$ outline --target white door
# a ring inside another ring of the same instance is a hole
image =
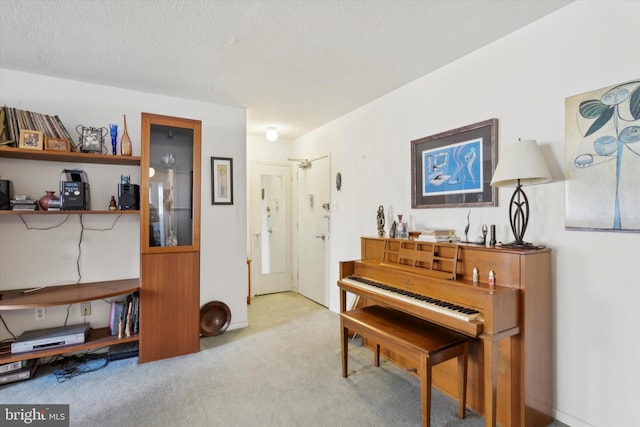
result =
[[[328,275],[329,245],[330,232],[329,228],[330,220],[330,160],[327,156],[302,164],[306,166],[298,168],[298,286],[300,294],[324,306],[328,306]]]
[[[251,216],[252,220],[252,294],[257,295],[288,291],[293,290],[293,284],[291,246],[292,224],[291,209],[291,165],[254,163],[252,167]]]

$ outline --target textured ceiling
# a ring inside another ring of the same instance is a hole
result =
[[[268,126],[276,126],[284,138],[295,138],[518,29],[568,4],[571,0],[425,0],[421,1],[357,0],[326,1],[314,0],[215,1],[211,0],[43,0],[0,0],[0,67],[62,78],[247,108],[247,133],[262,136]]]

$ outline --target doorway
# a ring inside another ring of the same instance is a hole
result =
[[[306,160],[298,164],[298,210],[298,288],[300,294],[328,308],[328,297],[329,293],[328,282],[330,238],[330,159],[328,155],[310,161]]]
[[[291,166],[286,164],[272,164],[253,162],[252,169],[251,200],[249,206],[251,206],[252,253],[253,255],[252,294],[260,295],[293,290],[292,255],[292,241]]]

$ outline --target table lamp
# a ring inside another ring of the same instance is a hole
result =
[[[551,181],[551,176],[538,145],[535,140],[519,140],[514,144],[510,144],[504,148],[492,179],[490,185],[494,187],[516,187],[510,201],[509,215],[511,228],[515,239],[512,243],[502,244],[503,247],[528,248],[533,248],[533,244],[523,241],[529,218],[529,203],[526,195],[522,187],[526,185],[535,185]]]

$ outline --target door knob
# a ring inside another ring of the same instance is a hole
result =
[[[320,235],[315,236],[315,238],[319,238],[323,240],[325,240],[325,236],[326,237],[324,233],[323,233]]]

